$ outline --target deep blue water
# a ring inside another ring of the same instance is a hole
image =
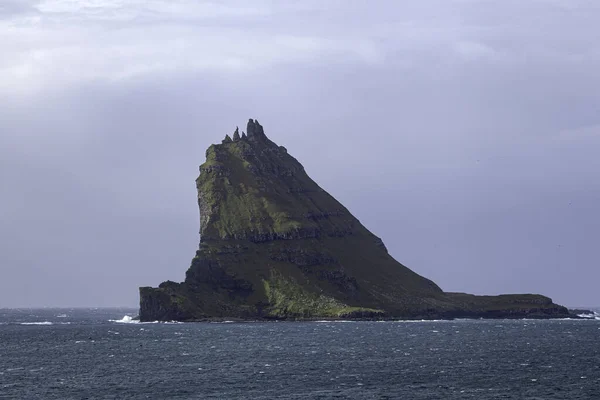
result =
[[[0,310],[0,399],[357,399],[600,399],[600,320],[560,320],[548,321],[516,320],[401,322],[207,323],[175,324],[111,322],[136,313],[131,309],[45,309],[41,310]]]

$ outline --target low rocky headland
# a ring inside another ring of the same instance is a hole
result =
[[[206,162],[200,166],[200,174],[196,181],[200,214],[200,243],[182,284],[166,280],[157,287],[140,287],[140,321],[267,320],[363,319],[532,318],[565,318],[577,316],[547,297],[536,294],[519,294],[484,296],[445,292],[432,281],[419,275],[390,256],[382,240],[367,229],[341,204],[313,181],[306,173],[302,165],[283,148],[271,141],[258,121],[249,120],[245,133],[236,129],[232,136],[227,135],[221,144],[210,146],[206,152]]]

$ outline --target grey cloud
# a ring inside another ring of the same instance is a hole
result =
[[[39,2],[36,0],[3,0],[0,4],[0,20],[3,19],[25,14],[34,14],[38,12],[34,5]]]
[[[111,19],[109,9],[95,13],[94,30],[72,28],[90,41],[73,40],[64,58],[52,58],[54,46],[43,39],[44,30],[61,37],[53,24],[30,28],[39,59],[0,70],[0,92],[11,103],[0,109],[0,176],[3,200],[0,210],[0,305],[135,305],[138,285],[155,285],[166,279],[181,280],[197,245],[198,218],[194,182],[206,148],[252,116],[259,119],[272,139],[288,148],[305,166],[311,176],[352,210],[366,226],[382,237],[395,258],[449,290],[484,293],[541,292],[569,305],[597,305],[594,283],[599,277],[594,240],[600,233],[597,145],[599,68],[596,17],[600,16],[597,5],[587,2],[435,2],[382,2],[377,10],[365,2],[347,2],[303,2],[299,9],[283,3],[260,2],[254,11],[234,12],[240,3],[225,3],[225,10],[185,12],[173,8],[146,10],[123,4],[125,14],[144,18]],[[236,54],[247,68],[206,68],[206,62],[186,63],[197,58],[223,60]],[[127,45],[146,49],[123,58],[115,44],[121,37],[115,27],[128,27]],[[186,41],[177,60],[162,60],[163,45]],[[86,20],[85,11],[62,12],[44,18]],[[102,55],[92,72],[83,58],[86,52]],[[14,85],[17,70],[37,78]],[[136,68],[127,76],[118,75],[122,69],[149,64],[158,68]],[[247,36],[245,43],[235,43],[241,32]],[[221,49],[208,45],[218,36]],[[205,22],[195,28],[189,18]]]

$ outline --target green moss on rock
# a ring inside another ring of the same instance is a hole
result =
[[[359,315],[364,317],[385,316],[385,311],[360,307],[351,307],[334,298],[327,296],[322,293],[314,293],[307,290],[301,285],[278,274],[274,273],[269,280],[263,280],[265,292],[270,305],[268,312],[268,317],[283,318],[301,318],[305,319],[312,318],[341,318]]]

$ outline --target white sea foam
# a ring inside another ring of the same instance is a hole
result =
[[[141,321],[137,320],[134,320],[133,317],[129,316],[130,315],[125,315],[122,319],[118,320],[109,320],[110,322],[121,323],[138,323]]]
[[[595,312],[594,314],[578,314],[577,316],[581,318],[593,319],[596,318]]]
[[[58,318],[65,318],[68,316],[65,314],[60,314],[55,316]]]
[[[391,321],[389,322],[398,323],[431,323],[436,322],[434,323],[446,322],[450,322],[446,320],[427,320],[421,319],[423,320],[401,320]],[[463,321],[463,320],[455,320],[455,322],[458,321]],[[468,321],[469,320],[465,320],[464,321]]]
[[[596,312],[591,312],[593,313],[579,314],[577,315],[578,317],[593,320],[600,320],[600,313]]]
[[[53,323],[49,321],[43,321],[41,322],[25,322],[19,323],[22,325],[53,325]]]
[[[118,319],[111,319],[107,320],[110,322],[114,322],[118,324],[158,324],[162,323],[167,324],[183,324],[183,322],[172,321],[166,322],[155,321],[149,322],[141,322],[137,319],[132,319],[135,318],[129,315],[126,315],[122,317],[124,318]]]

